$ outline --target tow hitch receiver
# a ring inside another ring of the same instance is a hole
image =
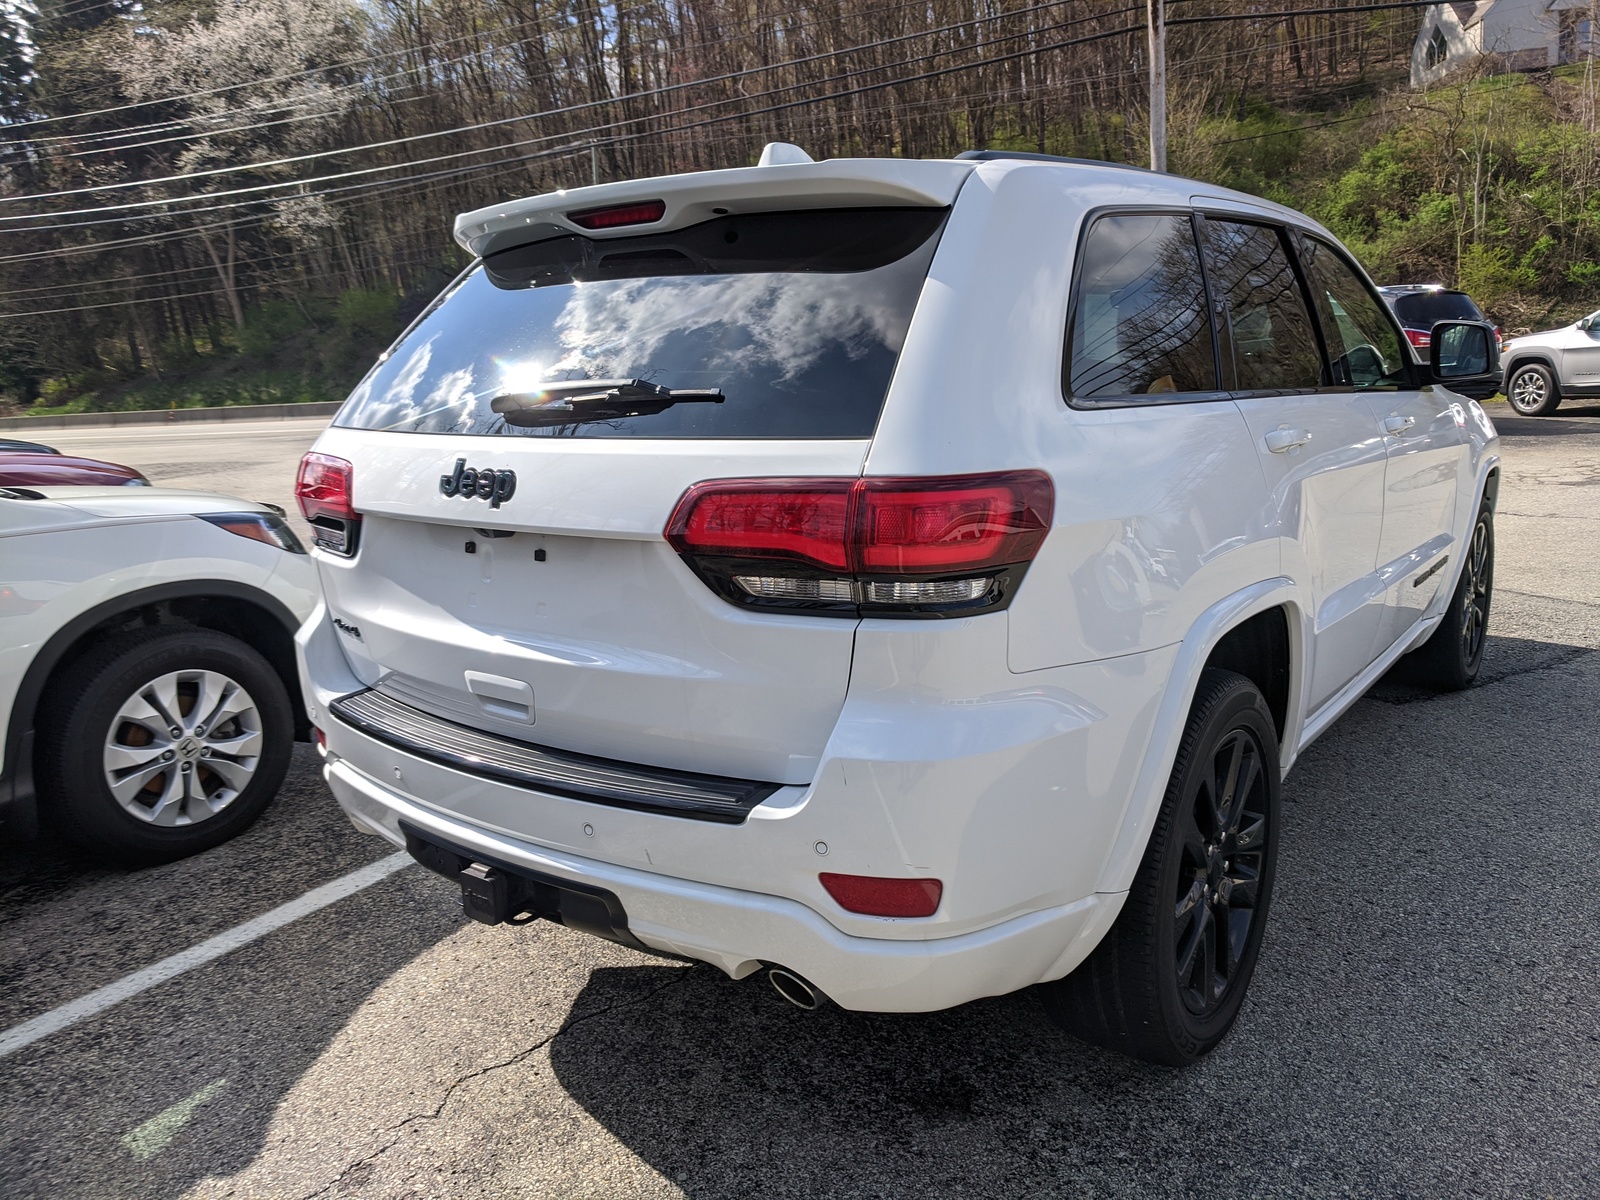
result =
[[[504,873],[484,864],[475,862],[459,872],[462,891],[462,904],[465,914],[473,920],[490,925],[501,924],[516,914],[510,912],[510,889],[508,880]]]
[[[647,952],[652,952],[630,932],[627,913],[617,896],[606,889],[540,872],[507,860],[490,857],[401,822],[408,852],[423,866],[457,884],[461,888],[462,907],[467,917],[482,923],[522,925],[541,918]]]

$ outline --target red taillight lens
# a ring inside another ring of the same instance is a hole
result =
[[[1053,507],[1053,488],[1048,477],[1038,472],[1019,472],[999,476],[934,480],[860,480],[857,486],[856,538],[853,567],[860,574],[907,575],[942,574],[1030,560],[1047,530]]]
[[[353,505],[353,468],[345,459],[310,451],[302,458],[296,483],[296,496],[304,518],[312,525],[316,544],[320,548],[346,556],[354,555],[360,519]]]
[[[938,908],[942,895],[942,881],[935,879],[907,879],[872,877],[827,873],[820,873],[819,879],[832,898],[845,910],[856,914],[886,917],[914,918],[931,916]]]
[[[1431,344],[1431,332],[1412,329],[1406,329],[1405,333],[1412,346],[1419,348],[1428,348]]]
[[[296,482],[296,496],[303,515],[307,521],[314,521],[319,515],[348,519],[356,516],[353,504],[353,468],[345,459],[310,451],[302,458]]]
[[[739,558],[766,559],[814,564],[840,573],[850,571],[846,549],[851,485],[849,480],[772,480],[713,482],[693,486],[680,501],[667,529],[668,540],[682,553],[702,553]]]
[[[663,200],[653,200],[633,204],[603,207],[568,213],[567,218],[573,223],[585,229],[600,229],[653,223],[662,219],[667,208]]]
[[[928,615],[988,609],[1002,604],[1047,534],[1053,513],[1053,486],[1048,476],[1036,470],[979,475],[923,478],[722,480],[697,484],[683,495],[666,527],[666,538],[713,589],[734,603],[827,610],[842,615],[868,611]]]

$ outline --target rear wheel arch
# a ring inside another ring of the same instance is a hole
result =
[[[1123,815],[1122,824],[1102,868],[1098,891],[1117,894],[1126,890],[1146,850],[1186,727],[1207,669],[1222,669],[1244,675],[1264,693],[1278,736],[1278,758],[1283,767],[1291,763],[1304,714],[1300,692],[1308,653],[1308,620],[1296,584],[1286,576],[1259,582],[1220,600],[1201,614],[1177,650],[1139,775]]]
[[[1235,625],[1218,640],[1207,657],[1204,668],[1231,671],[1251,680],[1266,698],[1282,747],[1287,736],[1290,701],[1295,674],[1290,635],[1290,616],[1285,606],[1280,605],[1254,614]]]
[[[1484,501],[1488,503],[1492,511],[1497,508],[1498,494],[1500,482],[1500,470],[1498,464],[1490,468],[1486,474],[1479,502],[1479,507]],[[1473,512],[1476,513],[1478,506],[1474,506]]]
[[[186,626],[228,634],[252,646],[267,659],[282,680],[293,704],[296,740],[309,740],[310,728],[301,697],[293,640],[297,624],[291,611],[273,596],[253,587],[228,580],[195,580],[161,585],[129,593],[93,607],[66,623],[43,645],[25,671],[13,703],[5,745],[6,786],[0,789],[0,808],[4,814],[4,827],[26,837],[36,826],[31,733],[48,682],[105,639],[137,627]]]

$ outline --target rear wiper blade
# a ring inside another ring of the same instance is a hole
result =
[[[658,413],[673,405],[681,403],[724,403],[725,397],[719,389],[697,389],[669,388],[638,379],[580,380],[552,382],[528,393],[509,393],[495,397],[490,404],[491,410],[505,419],[508,425],[527,428],[607,420]]]

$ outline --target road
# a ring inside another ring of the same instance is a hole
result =
[[[327,423],[327,417],[280,420],[197,422],[40,431],[37,438],[65,452],[134,466],[159,485],[220,492],[275,504],[287,510],[301,534],[309,534],[295,504],[293,489],[298,461]]]
[[[1287,783],[1280,880],[1256,981],[1235,1032],[1205,1063],[1183,1073],[1147,1068],[1074,1043],[1049,1026],[1032,995],[1016,994],[925,1017],[800,1012],[781,1003],[760,979],[734,984],[710,968],[656,960],[549,925],[492,929],[466,923],[447,884],[413,866],[0,1059],[0,1191],[9,1197],[614,1196],[639,1197],[1408,1196],[1600,1196],[1600,920],[1600,747],[1600,406],[1528,422],[1498,408],[1505,451],[1493,633],[1480,686],[1439,698],[1387,680],[1306,754]],[[303,747],[279,802],[249,834],[195,860],[129,875],[81,868],[48,843],[0,852],[0,1030],[29,1020],[391,854],[343,823]],[[273,426],[77,432],[58,444],[142,466],[158,481],[219,486],[284,503],[295,459],[315,430]]]

